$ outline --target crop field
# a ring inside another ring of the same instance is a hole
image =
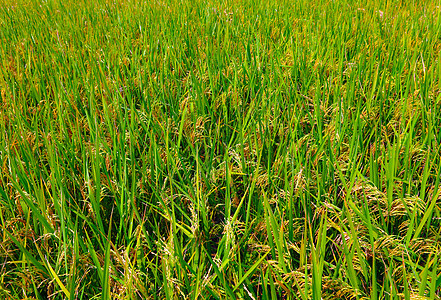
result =
[[[0,0],[0,299],[441,299],[441,5],[439,0],[404,1],[368,0],[65,0]]]

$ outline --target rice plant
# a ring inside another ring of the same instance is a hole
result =
[[[441,17],[440,1],[332,0],[190,0],[96,0],[0,0],[0,299],[428,299],[441,298],[441,187]]]

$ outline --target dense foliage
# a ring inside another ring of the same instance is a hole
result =
[[[0,0],[0,299],[416,299],[441,297],[440,227],[441,223],[440,169],[441,115],[441,25],[439,1],[320,0],[263,0],[63,1]]]

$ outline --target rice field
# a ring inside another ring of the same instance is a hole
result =
[[[132,0],[0,0],[0,299],[384,299],[441,299],[441,290],[441,81],[441,3],[435,0],[406,1],[366,0],[154,0],[150,1]]]

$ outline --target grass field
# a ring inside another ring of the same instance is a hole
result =
[[[441,295],[441,81],[441,1],[329,0],[202,0],[112,1],[0,0],[0,299],[439,299]]]

